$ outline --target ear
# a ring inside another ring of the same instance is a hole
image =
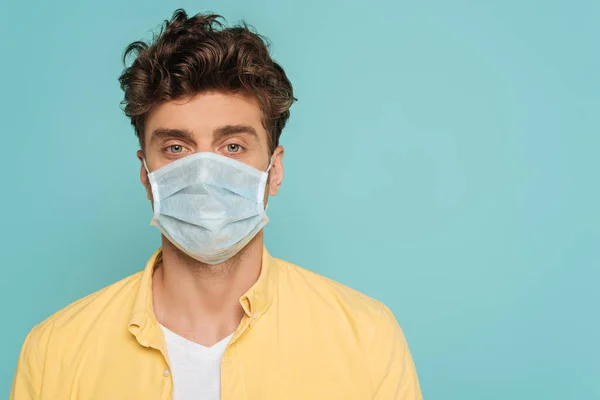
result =
[[[144,165],[144,155],[142,151],[138,149],[137,154],[137,156],[141,163],[140,176],[140,180],[144,187],[145,187],[147,194],[147,199],[151,201],[153,200],[151,186],[148,179],[148,174]]]
[[[282,182],[284,177],[283,159],[284,153],[284,149],[282,146],[278,146],[275,150],[272,157],[273,159],[271,169],[269,176],[269,183],[268,187],[270,196],[276,196],[278,193]]]

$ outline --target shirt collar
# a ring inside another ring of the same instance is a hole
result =
[[[267,310],[272,302],[275,291],[278,278],[278,270],[271,255],[268,252],[264,246],[263,251],[261,268],[261,272],[258,279],[255,283],[245,294],[241,296],[239,300],[247,316],[256,319],[263,315]]]
[[[152,278],[155,267],[159,264],[162,259],[162,249],[158,249],[148,261],[144,270],[142,273],[139,286],[130,318],[129,327],[130,332],[136,336],[142,345],[149,345],[144,342],[147,342],[157,335],[153,335],[148,338],[148,334],[158,328],[158,322],[156,319],[153,308],[152,283]],[[264,246],[263,251],[261,268],[261,272],[258,279],[252,287],[245,293],[241,296],[239,300],[247,316],[252,318],[257,319],[264,314],[272,302],[276,287],[278,271],[274,264],[273,259]]]

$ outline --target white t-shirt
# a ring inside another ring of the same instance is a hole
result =
[[[169,360],[173,382],[173,400],[220,400],[220,371],[221,359],[228,344],[232,337],[233,333],[211,347],[206,347],[193,342],[178,335],[161,325],[166,341]]]

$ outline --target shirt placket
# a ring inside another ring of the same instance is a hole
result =
[[[148,351],[158,351],[161,355],[162,364],[156,366],[152,366],[150,372],[153,376],[152,381],[160,381],[160,400],[172,400],[173,396],[173,382],[171,369],[169,364],[168,357],[165,346],[161,344],[156,335],[155,327],[145,327],[141,329],[141,335],[137,338],[139,343],[143,346],[148,348]]]
[[[245,378],[243,372],[243,366],[240,364],[238,354],[239,353],[240,339],[243,335],[247,335],[249,330],[259,317],[256,312],[249,315],[245,315],[240,325],[226,349],[221,361],[221,400],[247,400],[248,396]]]

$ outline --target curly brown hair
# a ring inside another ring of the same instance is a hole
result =
[[[289,117],[289,109],[295,100],[292,87],[282,67],[271,59],[268,41],[244,23],[226,28],[220,15],[210,14],[199,14],[189,17],[183,9],[177,9],[170,20],[165,20],[159,31],[150,42],[138,41],[131,43],[124,52],[123,61],[126,67],[119,78],[120,85],[125,94],[122,103],[124,112],[130,119],[143,150],[144,146],[144,128],[146,119],[152,108],[164,102],[210,90],[254,95],[259,103],[263,116],[263,124],[268,134],[271,153],[278,146],[281,133]],[[131,56],[136,57],[128,68],[127,59]]]

